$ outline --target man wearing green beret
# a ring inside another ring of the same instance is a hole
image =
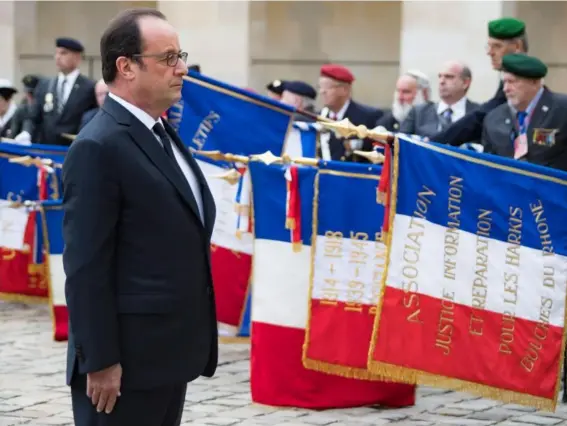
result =
[[[501,70],[502,57],[507,54],[516,53],[527,53],[528,49],[526,31],[524,22],[513,18],[504,18],[493,20],[488,23],[488,34],[487,53],[490,58],[493,69],[498,71]],[[498,89],[493,98],[481,105],[479,109],[469,113],[446,129],[434,135],[430,139],[431,141],[458,146],[464,143],[478,141],[481,139],[484,116],[497,107],[507,101],[503,91],[503,85],[501,81]]]
[[[522,54],[510,54],[503,57],[501,64],[503,75],[504,93],[508,101],[488,113],[484,120],[482,142],[485,152],[564,170],[567,170],[567,95],[554,93],[544,86],[543,79],[547,73],[547,66],[537,58]]]

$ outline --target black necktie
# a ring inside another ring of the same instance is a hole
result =
[[[178,164],[172,149],[171,141],[165,129],[161,123],[156,123],[153,127],[153,131],[157,134],[161,141],[164,149],[166,153],[170,158],[178,167]]]
[[[447,108],[442,114],[441,126],[441,130],[445,130],[452,125],[452,116],[453,112],[451,108]]]

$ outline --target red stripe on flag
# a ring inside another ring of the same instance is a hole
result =
[[[222,323],[238,327],[245,306],[251,270],[252,257],[248,254],[236,252],[216,245],[211,247],[211,265],[217,315],[217,320]]]
[[[272,325],[254,321],[251,342],[251,394],[254,402],[274,406],[286,406],[312,409],[343,408],[378,404],[393,407],[409,406],[415,403],[415,387],[402,384],[351,379],[304,369],[302,362],[302,348],[306,330]]]
[[[368,355],[375,318],[376,306],[360,305],[360,311],[352,311],[352,306],[342,302],[335,302],[338,304],[332,306],[315,298],[311,302],[311,318],[309,326],[309,341],[305,354],[307,358],[311,360],[320,361],[340,366],[359,368],[366,370],[368,362]]]
[[[53,306],[54,324],[55,332],[54,339],[57,341],[64,341],[68,340],[68,310],[66,306]]]
[[[474,309],[467,306],[450,303],[423,294],[411,295],[401,290],[386,287],[376,343],[372,356],[374,360],[438,375],[512,391],[525,393],[544,398],[554,398],[559,372],[563,332],[562,328],[548,325],[543,329],[535,322],[519,318],[512,319],[491,311]],[[405,307],[415,295],[419,297],[419,315],[414,317],[421,322],[408,322],[408,316],[416,310],[416,299],[412,300],[411,310]],[[447,341],[441,336],[452,332],[450,345],[441,343]],[[450,353],[444,356],[447,346],[450,346]],[[546,338],[538,340],[537,335]]]

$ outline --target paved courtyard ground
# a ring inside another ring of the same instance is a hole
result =
[[[220,356],[220,366],[214,379],[201,379],[190,385],[185,405],[183,425],[271,425],[275,426],[328,425],[338,426],[423,425],[488,425],[511,426],[542,425],[567,425],[567,406],[561,405],[555,413],[544,413],[514,405],[506,405],[465,394],[429,388],[420,388],[416,406],[405,409],[391,410],[372,407],[342,410],[316,411],[272,408],[252,403],[249,391],[249,351],[247,345],[221,345]],[[52,342],[51,319],[46,306],[30,306],[4,303],[0,302],[0,426],[24,425],[35,426],[73,425],[69,393],[64,383],[65,352],[66,344]]]

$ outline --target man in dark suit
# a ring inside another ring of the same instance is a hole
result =
[[[482,143],[485,152],[526,161],[567,171],[567,100],[567,96],[552,92],[543,85],[543,79],[547,73],[547,66],[538,59],[522,54],[505,55],[502,61],[504,91],[508,101],[491,111],[484,120]]]
[[[528,49],[527,38],[524,22],[513,18],[502,18],[488,22],[488,39],[487,52],[491,59],[493,69],[500,70],[501,66],[502,57],[507,54],[514,53],[527,53]],[[482,134],[483,122],[486,115],[495,108],[507,101],[503,91],[503,83],[500,81],[498,89],[493,98],[483,104],[476,110],[468,114],[460,120],[448,128],[432,136],[431,140],[436,142],[458,146],[464,143],[480,140]]]
[[[320,68],[319,90],[324,106],[320,115],[333,120],[338,121],[348,118],[353,125],[364,125],[371,130],[379,118],[383,115],[383,111],[355,102],[352,98],[352,85],[354,77],[350,70],[343,66],[334,64],[325,64]],[[356,139],[347,140],[338,138],[332,133],[322,134],[320,139],[321,145],[320,157],[326,160],[340,160],[345,161],[368,162],[364,158],[354,155],[354,150],[373,151],[373,142],[369,139],[362,140]]]
[[[472,80],[472,74],[470,68],[464,64],[456,61],[451,61],[444,64],[439,74],[439,102],[429,102],[413,107],[410,111],[406,119],[401,123],[399,132],[407,134],[418,135],[424,137],[430,137],[434,135],[439,131],[447,128],[453,123],[458,121],[468,113],[477,109],[479,105],[469,100],[466,95],[470,87]]]
[[[187,54],[180,50],[177,33],[160,12],[153,9],[136,9],[123,12],[110,22],[101,39],[102,73],[110,91],[101,110],[80,133],[70,148],[63,166],[64,242],[63,262],[66,275],[66,297],[70,320],[67,372],[67,382],[71,387],[75,426],[176,426],[180,424],[187,383],[201,376],[211,377],[216,370],[218,355],[217,327],[210,264],[210,240],[215,219],[215,204],[204,176],[189,151],[166,121],[159,116],[180,98]]]
[[[17,136],[15,140],[31,140],[31,136],[37,131],[38,140],[31,141],[44,144],[69,146],[72,141],[61,134],[74,134],[78,132],[82,116],[88,110],[97,107],[94,89],[94,82],[80,73],[79,67],[84,49],[79,41],[68,38],[57,38],[56,43],[55,61],[59,72],[58,76],[46,80],[38,85],[35,95],[36,100],[30,118],[24,122],[23,131]]]

